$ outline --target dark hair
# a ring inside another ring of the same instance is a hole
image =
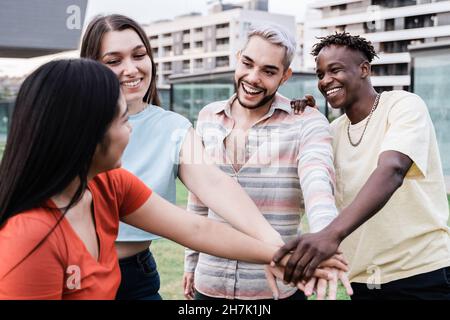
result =
[[[53,61],[43,65],[26,78],[20,89],[15,103],[10,130],[0,167],[0,225],[13,215],[32,208],[45,207],[46,200],[62,191],[77,177],[81,184],[65,210],[66,211],[80,200],[87,186],[87,176],[97,145],[101,144],[110,125],[119,112],[118,103],[120,85],[116,76],[109,68],[95,61],[83,59]]]
[[[156,84],[156,68],[152,53],[150,42],[145,32],[139,24],[130,18],[122,15],[112,14],[113,15],[102,16],[100,15],[95,17],[88,25],[83,37],[82,42],[80,56],[83,58],[87,58],[96,60],[100,59],[101,44],[104,36],[107,32],[114,31],[120,31],[128,29],[134,30],[138,35],[143,43],[150,58],[152,67],[151,82],[149,88],[144,97],[144,102],[154,104],[152,105],[160,106],[160,100],[157,93]]]
[[[354,36],[346,32],[340,33],[337,32],[334,34],[323,37],[317,37],[321,41],[314,45],[311,54],[316,57],[317,57],[322,49],[329,46],[334,45],[341,46],[345,46],[351,49],[361,52],[366,58],[371,63],[374,57],[378,57],[373,46],[370,41],[363,38],[358,35]]]

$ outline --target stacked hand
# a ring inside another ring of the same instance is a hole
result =
[[[328,288],[328,300],[335,300],[338,286],[338,280],[340,280],[350,296],[353,292],[346,274],[348,270],[348,265],[341,253],[337,254],[321,263],[313,273],[313,277],[309,279],[309,281],[302,280],[297,282],[291,282],[290,285],[295,286],[300,290],[304,292],[306,296],[310,296],[314,293],[317,293],[317,299],[320,300],[324,299]],[[281,260],[279,264],[272,262],[270,266],[265,266],[266,277],[275,299],[278,299],[279,295],[278,287],[276,282],[276,278],[283,279],[285,273],[284,264],[285,266],[290,257],[289,253]]]

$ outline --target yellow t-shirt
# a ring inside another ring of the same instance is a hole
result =
[[[336,177],[337,181],[336,200],[337,208],[341,210],[350,204],[376,168],[379,155],[385,151],[398,151],[410,157],[414,163],[404,180],[403,184],[393,195],[384,208],[344,240],[341,247],[350,264],[350,281],[360,283],[381,284],[436,270],[450,265],[450,234],[447,225],[449,211],[440,157],[434,128],[426,106],[422,99],[416,95],[403,91],[390,91],[382,94],[377,108],[373,114],[360,145],[354,148],[350,143],[347,132],[349,120],[345,114],[332,123],[333,145],[335,156]],[[350,134],[353,142],[357,142],[362,135],[367,119],[350,126]]]

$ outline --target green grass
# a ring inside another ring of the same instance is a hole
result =
[[[167,300],[184,300],[182,285],[182,281],[184,262],[184,248],[176,243],[166,239],[161,239],[153,242],[151,248],[152,248],[152,252],[156,260],[161,280],[161,288],[160,293],[163,298]],[[188,192],[180,180],[177,180],[176,188],[177,188],[176,200],[177,205],[183,208],[186,207]]]

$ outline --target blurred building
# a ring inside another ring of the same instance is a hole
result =
[[[450,110],[450,41],[440,41],[438,42],[426,43],[409,47],[411,55],[411,90],[423,98],[426,102],[435,128],[440,150],[444,174],[446,177],[447,190],[450,195]]]
[[[0,4],[0,44],[0,57],[17,58],[27,58],[51,54],[69,50],[73,50],[78,47],[85,16],[87,4],[87,0],[41,0],[37,1],[23,0],[2,0]]]
[[[249,27],[254,23],[276,23],[283,26],[294,35],[296,31],[295,16],[267,13],[267,1],[255,0],[244,2],[238,5],[234,4],[224,4],[220,1],[211,4],[210,13],[205,16],[195,13],[177,17],[173,20],[158,21],[146,26],[145,30],[150,39],[157,68],[158,79],[157,84],[159,89],[168,89],[171,75],[185,75],[206,72],[220,72],[235,68],[236,60],[236,53],[244,44]],[[293,65],[294,69],[300,67],[300,59],[296,59]]]
[[[410,69],[411,56],[408,50],[408,46],[450,40],[450,1],[436,0],[317,0],[310,3],[308,17],[315,17],[305,20],[305,45],[304,62],[308,67],[313,68],[315,64],[309,53],[311,47],[316,40],[313,36],[322,36],[339,31],[346,31],[352,34],[357,34],[368,39],[373,43],[380,58],[373,62],[373,75],[372,80],[374,85],[382,90],[401,89],[408,90],[411,84]]]

